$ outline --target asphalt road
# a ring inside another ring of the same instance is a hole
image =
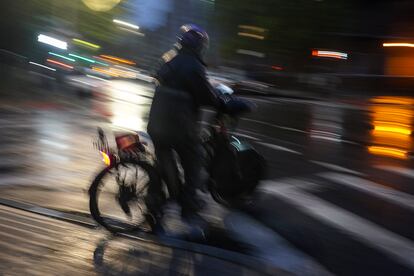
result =
[[[263,226],[279,234],[300,250],[334,273],[341,275],[359,274],[408,275],[414,272],[414,231],[412,227],[414,203],[414,189],[411,184],[414,177],[412,157],[412,130],[413,113],[411,100],[394,97],[369,99],[365,101],[311,100],[254,97],[250,99],[257,104],[257,110],[241,119],[235,134],[253,144],[266,159],[268,164],[266,179],[261,183],[253,204],[246,211]],[[100,157],[92,146],[92,138],[98,125],[107,130],[117,127],[144,130],[152,94],[152,88],[144,84],[132,87],[127,83],[120,83],[103,93],[95,94],[92,98],[81,100],[71,96],[54,99],[47,97],[21,99],[16,103],[3,104],[0,108],[0,125],[2,132],[0,139],[1,156],[0,161],[0,179],[1,197],[28,202],[42,206],[74,213],[88,213],[88,200],[85,193],[93,176],[102,166]],[[225,224],[224,214],[219,209],[209,212],[215,214],[211,219]],[[272,259],[272,245],[258,250],[263,258]]]

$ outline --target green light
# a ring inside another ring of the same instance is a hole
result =
[[[51,52],[48,52],[48,54],[58,57],[59,57],[66,60],[73,62],[75,62],[75,59],[74,59],[61,55]]]
[[[85,61],[92,63],[96,63],[96,61],[91,59],[90,59],[80,56],[74,54],[70,54],[68,55]]]

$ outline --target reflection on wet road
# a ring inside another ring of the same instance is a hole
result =
[[[263,275],[246,267],[213,257],[189,251],[158,245],[150,242],[146,243],[137,240],[115,237],[103,232],[56,220],[11,208],[0,206],[0,271],[5,275],[20,275],[24,274],[35,275],[194,275],[199,275],[205,273],[219,275]]]
[[[372,136],[372,145],[368,148],[370,153],[393,157],[407,159],[410,151],[412,151],[412,136],[413,112],[412,108],[413,102],[412,98],[392,97],[380,97],[372,99],[373,104],[371,107],[373,125]]]

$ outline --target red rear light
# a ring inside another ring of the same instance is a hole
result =
[[[135,145],[140,142],[139,136],[136,134],[127,134],[118,136],[115,137],[117,146],[119,150],[124,150],[129,148]]]
[[[280,66],[271,66],[272,69],[280,71],[284,69]]]

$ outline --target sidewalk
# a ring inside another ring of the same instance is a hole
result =
[[[218,254],[206,254],[188,247],[184,248],[163,245],[153,241],[130,237],[113,237],[102,231],[85,227],[20,210],[0,205],[0,275],[148,275],[288,275],[280,270],[265,271],[262,265],[252,269],[252,263],[246,256],[246,265],[241,264],[242,259],[232,261],[230,256],[223,258]]]

